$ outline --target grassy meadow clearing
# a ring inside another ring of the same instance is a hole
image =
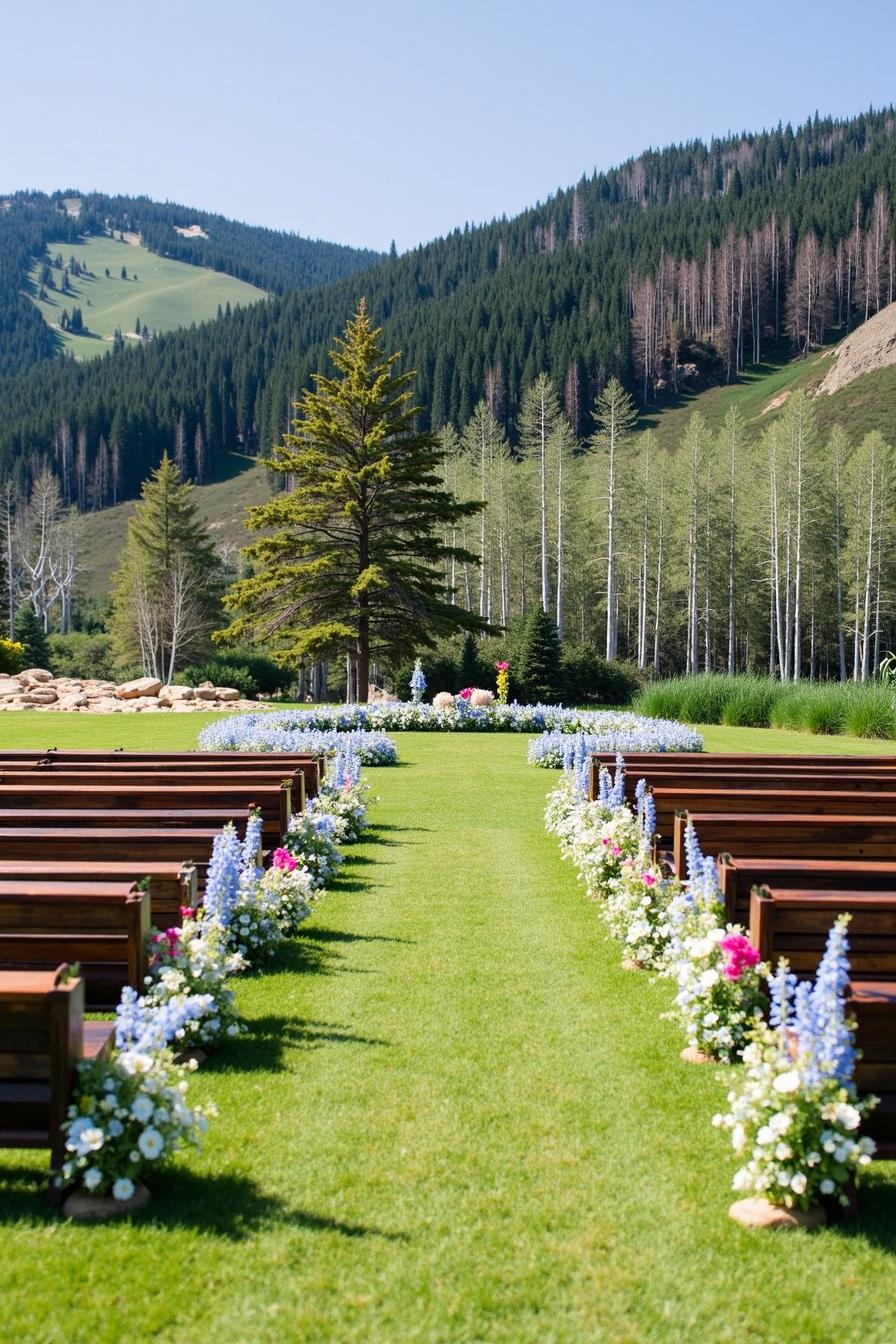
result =
[[[29,275],[30,294],[46,321],[57,328],[64,312],[80,306],[88,335],[59,331],[60,349],[86,360],[109,351],[116,329],[126,335],[135,333],[137,319],[156,333],[213,319],[219,307],[251,304],[265,298],[264,290],[229,275],[157,255],[138,244],[107,236],[88,236],[79,244],[61,243],[48,245],[50,258],[60,253],[66,266],[72,256],[93,275],[70,276],[68,293],[47,289],[47,299],[39,298],[39,275],[44,260],[35,263]],[[58,286],[62,273],[53,269],[53,277]],[[123,266],[127,271],[127,279],[120,278]]]
[[[221,1108],[201,1155],[182,1156],[151,1181],[154,1200],[141,1219],[94,1228],[58,1222],[40,1201],[45,1154],[0,1152],[1,1287],[3,1344],[111,1344],[136,1338],[183,1344],[206,1338],[258,1344],[289,1341],[581,1344],[594,1341],[888,1341],[896,1332],[896,1302],[886,1290],[896,1247],[894,1167],[880,1163],[863,1183],[860,1222],[784,1238],[746,1232],[727,1219],[733,1154],[710,1120],[725,1100],[721,1071],[682,1064],[678,1029],[661,1017],[672,999],[668,984],[620,969],[620,955],[542,825],[543,797],[558,776],[525,765],[526,736],[397,734],[401,765],[366,771],[377,797],[372,827],[309,922],[267,972],[240,980],[237,994],[251,1032],[206,1063],[191,1084],[197,1098]],[[21,713],[0,718],[4,746],[190,747],[208,715],[73,716]],[[729,749],[840,749],[847,740],[712,727],[705,745]]]

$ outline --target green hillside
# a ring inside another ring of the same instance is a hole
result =
[[[29,274],[29,291],[46,322],[53,327],[63,348],[81,359],[93,358],[109,350],[117,329],[129,340],[136,340],[136,326],[149,327],[153,333],[185,327],[214,318],[220,308],[252,304],[265,297],[265,292],[255,286],[225,274],[156,255],[134,241],[125,241],[108,236],[91,236],[78,243],[48,244],[49,258],[61,254],[65,267],[73,256],[82,269],[91,274],[69,275],[69,293],[60,293],[61,270],[51,268],[56,289],[45,288],[46,299],[39,298],[39,280],[43,261],[35,262]],[[79,306],[89,334],[81,335],[60,331],[59,326],[64,310],[70,312]],[[121,278],[124,267],[128,278]]]
[[[211,481],[196,488],[201,513],[208,523],[216,543],[220,546],[238,548],[246,543],[250,537],[245,528],[246,507],[263,502],[268,496],[268,474],[257,460],[235,452],[226,454],[216,461],[216,475]],[[98,512],[88,512],[79,518],[80,534],[79,563],[84,567],[78,589],[84,597],[102,596],[109,592],[111,577],[127,535],[127,523],[135,508],[135,501],[127,501]]]

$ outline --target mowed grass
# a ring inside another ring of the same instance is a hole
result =
[[[50,259],[61,253],[65,266],[72,256],[93,275],[69,276],[69,294],[47,288],[45,301],[39,297],[39,279],[42,262],[34,263],[29,276],[29,293],[47,322],[58,328],[64,311],[80,306],[89,336],[58,331],[62,349],[85,360],[109,351],[116,329],[127,335],[135,333],[137,321],[157,333],[215,318],[218,308],[244,306],[265,298],[264,290],[228,275],[154,254],[143,247],[108,236],[88,236],[80,244],[52,243],[47,247]],[[61,282],[61,272],[53,268],[53,278],[58,287]],[[121,279],[122,266],[127,270],[127,279]]]
[[[557,776],[525,765],[525,737],[398,734],[401,766],[367,772],[380,798],[367,842],[355,848],[341,880],[271,972],[240,981],[238,994],[252,1033],[205,1065],[191,1087],[221,1108],[202,1155],[185,1157],[151,1179],[155,1200],[141,1220],[91,1229],[58,1222],[39,1201],[44,1155],[0,1152],[2,1340],[46,1344],[152,1339],[162,1343],[291,1341],[588,1344],[594,1341],[889,1341],[896,1332],[896,1301],[889,1289],[896,1230],[893,1166],[879,1164],[863,1184],[861,1221],[807,1235],[749,1234],[726,1218],[733,1154],[709,1120],[725,1099],[718,1071],[681,1064],[679,1032],[661,1017],[672,999],[668,985],[619,969],[619,953],[541,825],[544,795]],[[0,719],[1,745],[189,747],[206,716],[77,717],[19,714]],[[706,746],[770,750],[799,738],[760,730],[710,729]]]

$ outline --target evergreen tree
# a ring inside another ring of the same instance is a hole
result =
[[[527,703],[554,703],[560,698],[562,681],[560,657],[560,643],[556,626],[551,616],[538,605],[527,616],[523,627],[517,663],[511,671],[520,698]]]
[[[113,607],[110,627],[118,660],[124,665],[139,662],[147,674],[169,683],[178,667],[206,651],[211,631],[219,616],[222,584],[221,568],[204,522],[199,515],[194,486],[181,481],[175,464],[166,456],[142,488],[142,498],[128,524],[128,535],[113,582]]]
[[[14,638],[23,645],[22,665],[24,669],[36,668],[49,669],[50,654],[47,636],[40,619],[29,604],[21,606],[16,615],[14,626]]]
[[[221,637],[261,641],[300,663],[345,652],[356,660],[357,689],[366,697],[372,656],[394,663],[442,635],[485,627],[480,618],[445,600],[443,575],[446,559],[476,564],[476,557],[444,539],[450,526],[479,512],[480,502],[459,503],[440,483],[439,438],[418,428],[410,389],[415,374],[396,372],[398,354],[386,355],[362,301],[331,354],[337,377],[315,376],[316,387],[297,404],[296,433],[286,434],[268,463],[271,469],[298,482],[295,488],[250,511],[249,527],[267,533],[246,549],[258,572],[233,586],[226,605],[241,612]]]
[[[458,690],[465,688],[478,686],[481,675],[481,665],[476,640],[471,632],[467,632],[464,639],[458,671],[459,683]]]

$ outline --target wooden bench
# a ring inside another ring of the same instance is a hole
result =
[[[808,853],[818,858],[850,859],[856,862],[867,860],[896,860],[896,815],[859,816],[847,813],[820,816],[788,813],[709,813],[687,812],[675,816],[673,863],[675,873],[685,877],[684,835],[688,819],[694,824],[703,854],[712,855],[728,852],[745,857],[799,857]]]
[[[878,1146],[876,1157],[883,1159],[896,1159],[896,982],[882,979],[868,979],[851,983],[847,1011],[857,1020],[856,1044],[861,1056],[856,1066],[855,1081],[860,1092],[872,1093],[878,1097],[878,1104],[863,1127],[875,1140]]]
[[[220,827],[163,828],[154,826],[96,827],[28,826],[0,827],[0,860],[28,861],[36,854],[43,860],[87,862],[104,861],[124,861],[140,870],[151,860],[176,865],[195,864],[200,896],[202,891],[215,837],[220,833]],[[263,862],[261,849],[258,861]]]
[[[7,789],[57,787],[134,790],[222,790],[241,795],[245,803],[253,800],[258,791],[288,786],[291,794],[290,803],[292,811],[304,811],[306,799],[305,776],[303,771],[240,769],[231,774],[220,770],[192,771],[178,769],[169,771],[163,767],[149,768],[104,768],[100,766],[72,769],[64,766],[52,765],[46,768],[28,767],[0,768],[0,787]]]
[[[0,883],[13,883],[26,886],[30,883],[106,883],[145,884],[150,898],[151,921],[157,927],[163,929],[181,924],[180,911],[182,907],[195,908],[199,898],[196,866],[190,863],[150,860],[76,860],[55,859],[44,856],[39,859],[20,860],[0,857]]]
[[[83,830],[138,827],[174,831],[200,827],[219,831],[229,822],[234,822],[242,839],[248,817],[248,809],[241,815],[228,808],[199,807],[183,810],[172,808],[135,808],[105,809],[51,806],[31,809],[0,808],[0,832],[19,826]],[[276,847],[283,842],[279,824],[263,821],[262,833],[263,841],[268,847]],[[0,856],[5,852],[0,846]]]
[[[806,770],[811,773],[828,772],[834,774],[863,773],[871,775],[896,774],[896,757],[863,756],[789,755],[709,753],[625,753],[624,758],[627,786],[633,790],[640,778],[650,781],[660,773],[682,772],[681,777],[690,780],[695,774],[713,771],[774,775],[778,772],[790,774]],[[590,758],[590,797],[596,797],[599,767],[615,769],[615,756],[609,753],[595,753]]]
[[[0,771],[66,768],[91,770],[97,768],[128,771],[164,767],[168,773],[219,770],[226,775],[232,775],[241,770],[278,770],[285,776],[298,770],[304,774],[308,798],[316,795],[320,782],[324,776],[326,765],[324,757],[307,753],[251,752],[186,752],[182,753],[103,751],[61,751],[51,747],[45,751],[16,750],[0,752]]]
[[[151,919],[151,898],[132,883],[32,882],[0,881],[0,970],[51,970],[62,962],[78,962],[85,985],[86,1006],[92,1010],[115,1009],[123,988],[126,984],[143,993],[148,966],[148,942]]]
[[[17,810],[24,818],[47,809],[73,809],[78,812],[95,811],[108,815],[130,812],[188,812],[204,818],[209,812],[236,819],[247,816],[250,805],[259,809],[263,818],[265,839],[277,846],[286,834],[293,811],[291,783],[285,781],[274,785],[253,783],[245,788],[224,785],[196,786],[192,784],[151,784],[103,781],[91,784],[72,783],[65,777],[51,777],[34,783],[0,784],[0,818],[9,819]]]
[[[680,787],[673,788],[659,787],[652,790],[660,843],[673,840],[675,814],[684,811],[706,814],[741,813],[787,813],[805,815],[841,815],[864,816],[882,813],[896,816],[896,792],[872,793],[822,789],[805,791],[799,788],[753,790],[750,784],[722,788]]]
[[[104,1057],[111,1048],[115,1030],[110,1022],[84,1023],[84,987],[82,978],[65,979],[66,966],[50,972],[0,971],[0,1147],[50,1150],[50,1199],[57,1204],[62,1197],[53,1180],[64,1162],[65,1151],[62,1131],[76,1078],[76,1067],[81,1061]]]
[[[798,976],[815,974],[832,924],[841,913],[850,913],[849,936],[852,979],[896,979],[896,890],[871,892],[843,889],[784,888],[757,886],[752,890],[750,906],[750,939],[763,960],[775,965],[782,956]]]
[[[808,888],[818,890],[847,888],[865,891],[896,891],[896,861],[823,858],[781,857],[744,857],[723,853],[718,856],[717,867],[727,922],[736,922],[747,928],[749,923],[751,894],[754,887],[765,884],[775,889]]]

